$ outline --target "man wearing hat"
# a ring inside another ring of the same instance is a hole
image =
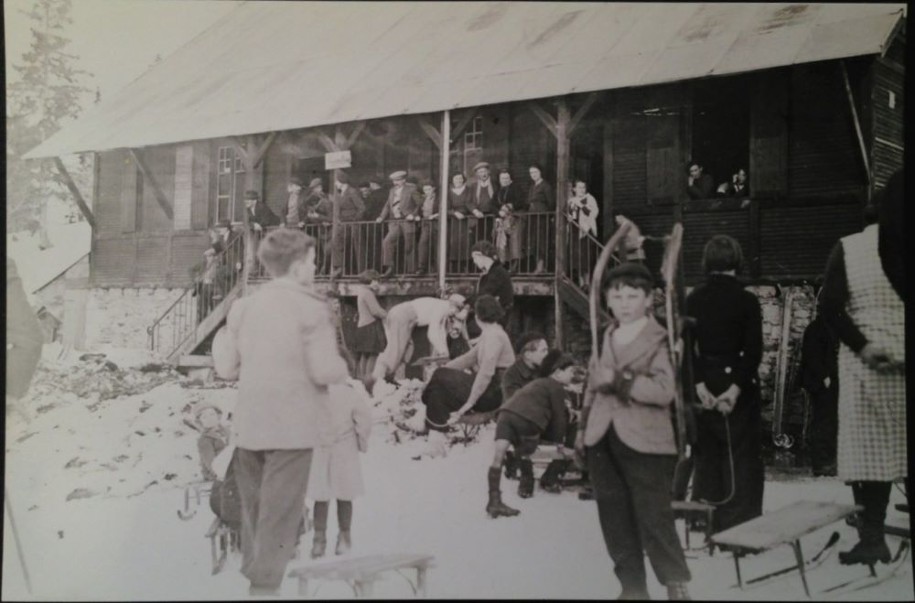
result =
[[[306,224],[311,226],[307,232],[317,239],[316,255],[317,273],[327,273],[330,268],[332,248],[330,244],[332,223],[334,213],[332,200],[324,193],[322,178],[316,177],[309,182],[309,193],[301,204],[299,228],[304,228]]]
[[[258,192],[254,190],[247,190],[244,195],[246,211],[248,214],[248,223],[256,232],[260,232],[268,227],[280,225],[280,218],[264,203],[260,202],[260,197]]]
[[[393,185],[389,192],[386,204],[376,221],[380,223],[387,219],[391,220],[388,225],[388,232],[382,243],[382,262],[384,269],[382,277],[387,278],[393,274],[398,242],[400,238],[404,238],[404,270],[408,273],[413,273],[415,269],[415,240],[416,224],[414,220],[419,221],[418,213],[422,203],[422,198],[415,185],[406,181],[406,171],[397,171],[389,175]]]
[[[478,240],[491,240],[493,223],[489,221],[478,222],[483,216],[497,214],[497,199],[498,185],[491,180],[490,166],[489,162],[481,161],[472,168],[477,179],[471,188],[472,193],[469,207],[475,219],[469,219],[468,224],[471,232],[475,234],[474,242]]]
[[[352,249],[356,259],[356,271],[361,273],[364,268],[365,260],[362,256],[362,237],[359,231],[359,225],[344,226],[345,223],[358,221],[362,220],[365,210],[365,206],[359,191],[355,188],[349,185],[349,179],[346,173],[338,170],[335,177],[336,189],[333,199],[333,225],[331,242],[333,271],[330,277],[334,278],[342,274],[345,266],[345,249],[348,247]]]

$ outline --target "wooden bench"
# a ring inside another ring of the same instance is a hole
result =
[[[739,557],[747,553],[759,553],[784,544],[790,545],[794,551],[796,562],[796,568],[800,573],[805,592],[809,598],[810,594],[805,571],[805,562],[800,543],[800,538],[819,529],[843,519],[863,509],[863,507],[851,505],[841,505],[825,502],[799,501],[792,504],[711,536],[711,540],[715,545],[729,547],[733,553],[738,584],[742,590],[743,582],[741,575]],[[785,573],[780,570],[770,575]]]
[[[422,597],[427,596],[427,571],[434,566],[434,556],[426,554],[380,554],[313,564],[290,570],[288,576],[298,579],[298,595],[308,597],[308,580],[315,579],[343,580],[352,588],[356,597],[363,598],[372,597],[374,584],[383,572],[392,571],[399,573],[401,569],[416,569],[416,586],[408,578],[404,577],[410,585],[415,595]]]

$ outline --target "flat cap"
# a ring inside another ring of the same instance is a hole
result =
[[[473,170],[475,173],[478,169],[485,168],[489,169],[490,165],[488,162],[482,161],[474,165]]]
[[[394,172],[390,174],[389,178],[392,180],[402,180],[406,179],[407,173],[404,171],[400,170]]]
[[[260,197],[258,192],[254,190],[247,190],[245,193],[244,197],[245,199],[249,199],[258,200]]]
[[[322,178],[316,177],[311,180],[309,184],[309,188],[314,188],[322,185],[323,183],[321,179]]]
[[[636,262],[624,262],[607,272],[603,280],[603,287],[608,286],[613,280],[621,278],[633,278],[635,277],[642,278],[653,284],[654,280],[649,270],[643,264]]]

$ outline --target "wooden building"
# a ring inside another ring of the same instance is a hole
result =
[[[862,207],[903,161],[905,6],[897,4],[679,4],[470,2],[466,3],[308,3],[245,3],[72,125],[30,152],[32,159],[88,151],[96,153],[96,180],[92,192],[71,188],[93,225],[90,284],[95,287],[184,287],[193,289],[191,270],[208,244],[206,228],[224,220],[244,223],[243,191],[256,189],[279,216],[284,212],[287,179],[321,177],[328,191],[334,175],[326,167],[327,153],[349,151],[351,183],[403,169],[446,190],[451,172],[466,173],[479,159],[510,170],[516,182],[528,187],[528,166],[539,163],[563,208],[571,178],[583,178],[601,205],[600,241],[611,234],[615,212],[634,218],[645,234],[664,235],[677,220],[684,224],[687,278],[697,280],[702,244],[715,232],[738,237],[746,252],[751,281],[792,283],[819,275],[834,241],[862,227]],[[522,325],[548,320],[551,334],[563,342],[563,307],[583,311],[585,292],[569,277],[565,215],[557,211],[548,246],[553,261],[544,274],[525,270],[514,281],[519,294],[531,297],[517,318]],[[749,173],[749,196],[692,200],[686,196],[687,165],[699,160],[719,185],[741,167]],[[433,294],[443,285],[473,284],[469,271],[450,271],[441,252],[431,276],[403,274],[385,285],[385,295]],[[184,329],[171,351],[191,351],[224,317],[224,308]],[[346,296],[357,270],[348,267],[336,287]],[[359,227],[379,235],[383,226],[368,222]],[[246,272],[235,294],[257,278]],[[648,246],[649,262],[657,263],[660,249]],[[443,239],[451,223],[440,224]]]

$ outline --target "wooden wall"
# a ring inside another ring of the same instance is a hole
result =
[[[905,32],[903,28],[897,35],[887,50],[885,56],[874,61],[871,79],[870,99],[872,108],[870,126],[873,135],[871,139],[871,163],[875,188],[882,188],[893,173],[904,166],[905,125],[904,120],[905,60]]]

